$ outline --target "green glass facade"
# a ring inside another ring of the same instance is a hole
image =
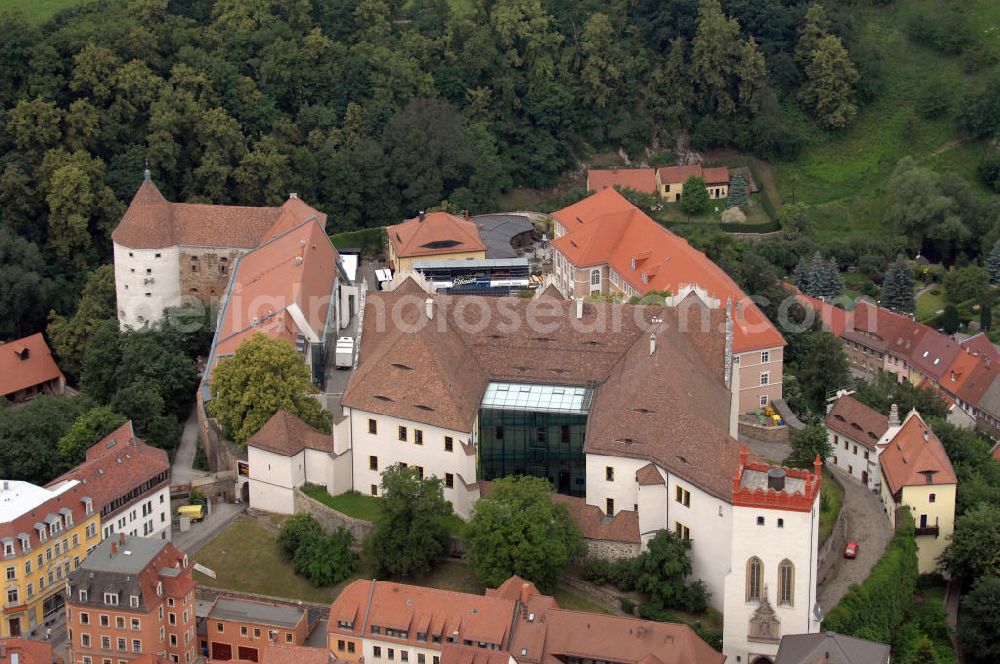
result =
[[[585,495],[586,483],[586,464],[583,449],[587,418],[587,414],[562,412],[540,412],[482,407],[479,412],[479,477],[488,480],[506,476],[529,475],[547,478],[559,493],[581,497]]]

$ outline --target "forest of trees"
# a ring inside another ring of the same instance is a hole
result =
[[[13,336],[43,329],[50,311],[70,316],[88,271],[110,258],[109,236],[148,166],[166,197],[176,200],[257,205],[279,203],[292,191],[329,214],[330,231],[382,225],[437,205],[480,212],[495,208],[500,193],[513,186],[549,187],[591,151],[623,148],[636,158],[652,145],[671,146],[681,130],[688,130],[695,148],[729,144],[767,157],[794,154],[801,142],[783,119],[778,97],[796,98],[821,127],[838,127],[851,119],[868,93],[857,77],[869,61],[863,37],[852,55],[850,14],[790,0],[646,0],[604,3],[593,0],[479,0],[457,12],[439,0],[106,0],[67,10],[39,27],[14,10],[0,10],[0,220],[0,256],[4,257],[2,301],[13,313],[0,333]]]

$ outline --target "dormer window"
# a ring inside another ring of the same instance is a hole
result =
[[[85,589],[80,589],[79,592],[79,600],[82,602],[87,602],[88,600],[88,591]]]
[[[163,589],[162,582],[158,582],[157,585],[156,589],[156,593],[158,597],[162,597],[163,591]]]
[[[138,595],[131,595],[130,598],[130,607],[134,608],[138,608],[140,603],[140,599]]]
[[[118,595],[114,593],[105,593],[103,598],[105,604],[111,606],[118,606]]]

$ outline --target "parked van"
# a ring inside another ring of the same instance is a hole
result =
[[[192,504],[179,507],[177,511],[177,516],[188,516],[192,523],[203,520],[205,513],[205,507],[200,504]]]

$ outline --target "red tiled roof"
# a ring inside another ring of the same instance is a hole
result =
[[[787,288],[793,291],[800,303],[816,312],[824,329],[828,330],[837,336],[842,336],[845,330],[849,313],[844,309],[804,294],[790,284],[783,284]]]
[[[959,343],[962,347],[971,353],[988,357],[994,362],[1000,362],[1000,353],[985,333],[981,332],[966,339]]]
[[[969,379],[973,376],[976,366],[982,361],[982,357],[972,354],[963,348],[955,356],[951,362],[942,373],[938,382],[940,386],[950,394],[958,396]]]
[[[703,169],[703,177],[708,185],[719,184],[728,184],[730,181],[729,169],[726,167],[707,167]]]
[[[836,400],[826,418],[826,427],[850,439],[871,449],[875,449],[876,444],[888,430],[889,425],[888,418],[849,395],[845,395]]]
[[[486,247],[480,238],[475,222],[444,212],[431,212],[426,214],[423,220],[418,217],[388,227],[387,234],[397,256],[404,257],[417,257],[466,252],[485,251]]]
[[[664,184],[682,184],[691,177],[703,177],[703,167],[699,164],[693,165],[659,167],[658,172],[660,177],[660,181]]]
[[[516,601],[497,597],[489,597],[384,581],[357,580],[349,584],[331,605],[328,633],[368,637],[371,633],[371,626],[381,626],[384,640],[394,640],[419,646],[417,633],[442,637],[457,634],[458,642],[466,640],[502,645],[508,641]],[[386,628],[409,633],[406,639],[385,636]],[[338,626],[338,621],[353,622],[354,627],[350,629]]]
[[[0,345],[0,397],[54,380],[63,380],[63,376],[55,362],[42,334],[38,333]]]
[[[312,427],[295,415],[281,408],[247,441],[247,447],[255,447],[286,456],[294,456],[306,448],[328,453],[333,451],[333,443],[331,435],[322,432]]]
[[[512,654],[505,650],[486,650],[475,647],[453,644],[444,644],[441,649],[441,664],[508,664]]]
[[[610,169],[606,170],[590,169],[588,173],[587,188],[591,191],[598,191],[616,186],[627,188],[646,193],[656,193],[657,189],[655,177],[655,168],[624,168],[622,169]]]
[[[234,354],[239,345],[255,333],[261,333],[271,338],[282,338],[295,345],[299,333],[316,343],[323,334],[333,301],[338,255],[321,225],[313,219],[298,225],[241,257],[235,267],[229,290],[226,295],[213,351],[214,359]],[[311,330],[300,328],[299,320],[305,321]]]
[[[552,246],[577,267],[583,267],[607,264],[637,291],[643,294],[653,290],[679,293],[684,286],[694,285],[704,288],[710,297],[718,299],[721,307],[731,300],[734,306],[734,328],[733,349],[736,353],[785,346],[784,339],[775,327],[729,275],[686,241],[658,224],[612,189],[606,189],[553,214],[568,233],[552,241]]]
[[[330,651],[324,648],[268,643],[264,647],[259,664],[327,664],[334,660]]]
[[[120,222],[111,235],[114,242],[125,247],[137,249],[150,249],[181,245],[225,247],[251,249],[275,234],[275,227],[287,227],[315,217],[321,226],[325,226],[326,216],[296,198],[291,198],[280,207],[256,207],[176,203],[168,202],[152,181],[146,178],[142,183]]]
[[[941,485],[956,484],[957,478],[943,445],[915,411],[910,412],[900,430],[885,446],[879,457],[879,463],[888,486],[893,494],[897,494],[904,486]]]
[[[93,498],[95,510],[100,510],[122,496],[131,488],[153,479],[165,472],[169,475],[163,482],[169,482],[170,463],[166,451],[148,445],[136,437],[130,420],[89,448],[84,462],[46,485],[51,489],[68,480],[78,480],[83,484],[86,494]],[[131,503],[124,503],[116,511],[120,511]]]
[[[651,486],[654,485],[665,485],[666,483],[662,476],[656,468],[655,465],[650,463],[639,469],[636,473],[636,479],[639,485]]]

